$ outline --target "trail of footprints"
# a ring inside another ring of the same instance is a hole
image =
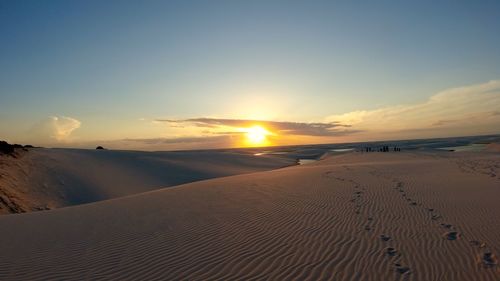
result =
[[[436,224],[444,230],[442,237],[447,240],[452,241],[456,240],[462,237],[465,238],[452,224],[442,222],[444,217],[433,208],[425,208],[422,203],[417,202],[408,196],[404,188],[404,182],[395,179],[391,179],[397,185],[393,188],[400,194],[402,200],[407,201],[410,207],[417,207],[424,208],[430,215],[430,219],[436,222]],[[392,237],[382,233],[378,238],[385,244],[387,244],[383,254],[391,260],[396,272],[401,275],[407,275],[411,274],[410,268],[402,262],[403,254],[391,245]],[[485,268],[493,268],[498,266],[498,259],[492,252],[487,249],[486,243],[476,240],[469,240],[470,244],[478,250],[478,262]],[[366,188],[361,186],[361,184],[351,179],[344,178],[333,175],[333,172],[327,172],[326,176],[337,180],[350,182],[355,187],[350,202],[354,204],[354,212],[356,215],[360,215],[363,204],[363,195]],[[373,217],[367,217],[364,230],[369,231],[373,230]],[[374,171],[370,173],[375,176],[384,176]]]
[[[473,173],[486,175],[493,178],[500,180],[500,177],[498,169],[500,168],[498,161],[492,160],[479,159],[475,160],[469,160],[457,158],[455,162],[460,170],[465,173]]]
[[[379,239],[388,247],[385,247],[383,254],[384,255],[391,260],[392,264],[394,267],[394,271],[398,274],[404,276],[411,274],[410,267],[404,264],[403,259],[403,254],[392,245],[392,237],[385,234],[380,234]],[[384,175],[379,173],[376,169],[368,172],[373,176],[376,177],[384,177]],[[369,223],[373,221],[373,217],[368,217],[367,220],[368,224],[365,226],[365,230],[372,230],[373,228]],[[416,207],[417,203],[408,198],[405,198],[409,203],[411,205]],[[357,190],[353,193],[357,194]],[[402,188],[402,184],[400,187]],[[363,189],[366,190],[366,188]]]
[[[418,203],[409,197],[404,189],[404,183],[393,178],[393,182],[396,183],[396,187],[394,189],[401,194],[401,199],[408,201],[410,206],[419,206],[425,209],[430,215],[430,219],[436,222],[437,225],[444,229],[444,233],[442,235],[443,238],[447,240],[452,241],[456,240],[462,237],[466,238],[464,234],[462,234],[458,231],[456,227],[451,224],[443,222],[444,219],[442,215],[437,212],[434,208],[426,208],[420,203]],[[478,259],[480,264],[485,268],[490,268],[498,266],[498,262],[496,256],[492,252],[487,249],[486,243],[476,240],[469,240],[470,244],[478,250]]]
[[[390,247],[391,242],[392,238],[385,234],[381,234],[379,237],[382,242],[388,244],[384,251],[384,255],[388,257],[392,260],[395,267],[395,272],[401,275],[406,275],[411,273],[410,268],[402,264],[402,254],[397,250],[393,247]],[[366,187],[362,187],[361,184],[354,180],[336,176],[331,172],[327,172],[325,175],[330,178],[332,178],[341,181],[345,181],[349,182],[353,185],[354,189],[352,195],[352,199],[349,199],[350,203],[354,204],[354,213],[357,215],[361,215],[361,209],[365,203],[363,197]],[[363,227],[365,231],[369,231],[373,230],[373,226],[374,218],[370,216],[366,218],[366,221]],[[369,172],[375,176],[380,176],[374,172]]]

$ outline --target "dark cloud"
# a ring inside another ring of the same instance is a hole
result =
[[[258,125],[262,126],[274,132],[281,134],[311,136],[335,136],[351,134],[359,131],[347,129],[350,125],[345,125],[338,122],[329,122],[325,123],[317,122],[310,123],[298,122],[253,120],[237,119],[202,118],[191,118],[178,120],[166,119],[157,119],[154,121],[168,123],[169,125],[178,126],[182,124],[205,128],[217,128],[232,127],[236,128],[247,127]],[[224,132],[228,134],[235,134],[235,132]]]

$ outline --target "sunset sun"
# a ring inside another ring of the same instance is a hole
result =
[[[252,146],[259,146],[266,145],[267,143],[267,137],[272,134],[272,133],[263,127],[258,125],[256,125],[249,128],[244,129],[247,143]]]

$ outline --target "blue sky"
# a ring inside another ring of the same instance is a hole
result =
[[[173,128],[154,120],[161,119],[220,118],[309,123],[338,121],[333,119],[350,113],[426,103],[433,96],[449,89],[486,84],[490,81],[500,79],[500,2],[496,1],[150,1],[2,1],[0,5],[0,136],[13,141],[28,141],[58,145],[77,145],[95,140],[119,140],[131,138],[153,138],[202,137],[208,134],[189,127]],[[464,126],[447,131],[452,135],[495,131],[491,125],[481,123],[483,131],[470,131]],[[348,140],[377,138],[377,132],[363,134],[353,133]],[[75,128],[58,139],[53,131],[72,124]],[[337,138],[333,134],[327,136],[329,141],[345,140],[345,134]],[[394,132],[393,137],[403,139],[406,135]],[[436,120],[449,118],[439,115]],[[464,109],[463,116],[471,113]],[[490,100],[496,102],[498,94]]]

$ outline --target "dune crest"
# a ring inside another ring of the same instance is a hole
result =
[[[269,156],[255,157],[248,153],[216,151],[152,152],[71,149],[48,149],[38,148],[16,152],[16,157],[0,156],[0,214],[26,212],[52,209],[115,198],[157,189],[206,179],[280,168],[295,164],[295,160]]]

